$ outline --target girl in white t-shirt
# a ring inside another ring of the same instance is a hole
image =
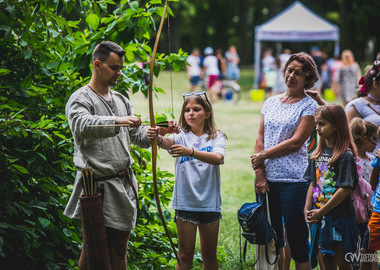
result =
[[[149,128],[147,134],[150,139],[157,138],[159,146],[167,150],[176,159],[175,172],[175,184],[173,194],[172,208],[175,209],[175,219],[178,235],[178,245],[180,265],[177,263],[176,269],[190,269],[193,260],[197,229],[199,229],[200,243],[204,269],[217,269],[217,248],[219,225],[219,221],[222,217],[221,210],[221,182],[219,165],[224,163],[226,135],[217,129],[214,120],[212,107],[204,91],[185,93],[179,125],[182,129],[180,133],[165,138],[158,134],[158,128]]]

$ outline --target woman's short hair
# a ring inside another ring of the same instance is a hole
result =
[[[299,52],[301,53],[292,54],[286,63],[283,71],[284,75],[288,66],[291,62],[296,61],[302,64],[302,70],[306,76],[305,90],[310,89],[314,86],[314,84],[318,79],[318,74],[317,67],[312,57],[308,54],[304,52]]]

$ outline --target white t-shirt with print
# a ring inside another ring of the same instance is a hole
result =
[[[313,116],[317,108],[317,103],[309,96],[308,96],[293,104],[284,104],[280,102],[278,95],[268,98],[266,101],[261,112],[264,116],[264,149],[268,149],[292,137],[296,130],[302,117],[307,116]],[[266,176],[269,181],[276,182],[307,182],[303,178],[308,162],[307,143],[305,142],[299,149],[294,152],[287,155],[276,158],[265,160],[265,166]]]
[[[175,173],[175,184],[173,194],[172,209],[202,212],[221,212],[221,181],[219,165],[212,165],[201,161],[192,157],[186,156],[176,158]],[[207,140],[207,133],[199,137],[190,132],[181,131],[181,134],[173,134],[172,136],[176,144],[182,145],[186,147],[193,148],[198,151],[204,151],[208,152],[219,153],[225,156],[225,137],[220,131],[214,140]]]

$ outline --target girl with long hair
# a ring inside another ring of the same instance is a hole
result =
[[[306,198],[304,214],[307,223],[312,224],[311,230],[312,234],[312,254],[316,255],[318,245],[323,255],[323,259],[326,269],[336,269],[337,265],[341,269],[351,269],[350,263],[358,263],[353,261],[354,257],[346,256],[348,254],[353,254],[356,252],[358,236],[359,232],[356,224],[354,211],[351,200],[349,195],[356,185],[358,180],[358,175],[355,161],[356,153],[356,149],[351,136],[346,116],[342,106],[335,104],[319,107],[315,114],[316,129],[320,137],[318,145],[316,149],[311,156],[304,177],[310,184]],[[314,257],[312,256],[312,266]]]
[[[179,124],[182,130],[179,134],[174,134],[166,139],[157,133],[158,128],[149,128],[147,134],[150,139],[157,138],[159,147],[167,150],[176,159],[175,172],[175,184],[173,194],[172,207],[175,211],[175,219],[178,235],[178,245],[180,264],[177,264],[176,269],[190,269],[193,260],[197,230],[199,230],[200,246],[203,262],[203,269],[217,269],[217,249],[219,222],[222,217],[221,210],[221,182],[219,165],[224,164],[225,146],[226,135],[217,129],[212,108],[205,91],[185,93]]]

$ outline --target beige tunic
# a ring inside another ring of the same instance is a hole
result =
[[[115,119],[119,116],[123,116],[134,115],[133,107],[127,98],[117,92],[112,91],[112,101],[107,102],[86,85],[73,93],[66,105],[66,114],[73,137],[74,141],[74,163],[78,170],[91,167],[95,177],[100,177],[112,175],[130,167],[134,163],[130,155],[130,142],[145,148],[150,147],[150,141],[146,136],[146,127],[131,128],[127,127],[117,128],[113,127],[91,128],[90,125],[100,125],[115,124]],[[136,217],[136,199],[131,188],[126,179],[119,178],[103,181],[104,187],[104,195],[103,210],[105,218],[105,226],[124,231],[131,231],[135,225]],[[76,176],[72,194],[64,212],[65,215],[71,218],[80,218],[80,213],[79,196],[82,194],[81,173],[79,170]],[[133,182],[137,191],[137,181],[133,176]]]

